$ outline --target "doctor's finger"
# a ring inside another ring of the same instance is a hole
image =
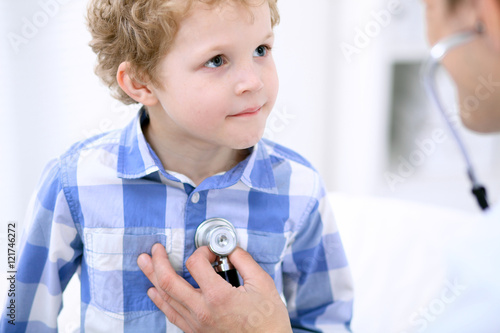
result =
[[[253,280],[262,280],[272,284],[274,287],[274,282],[270,276],[253,258],[250,254],[241,248],[237,247],[229,256],[229,261],[233,264],[241,276],[245,285]]]
[[[141,254],[138,259],[138,264],[143,272],[150,281],[155,287],[154,290],[156,298],[156,301],[152,299],[155,303],[155,304],[161,300],[166,303],[170,305],[174,310],[182,316],[186,316],[190,314],[190,311],[183,305],[170,295],[166,293],[164,289],[160,286],[161,284],[158,280],[152,258],[146,254]],[[163,277],[167,279],[172,279],[176,278],[181,279],[171,267],[167,257],[164,263],[172,269],[168,271],[168,273]],[[163,250],[161,248],[157,250],[160,252]],[[163,312],[164,309],[160,308],[157,303],[157,305]]]
[[[191,331],[191,328],[186,320],[183,315],[176,311],[174,307],[172,306],[161,297],[159,293],[154,286],[148,290],[148,295],[153,302],[165,315],[171,323],[180,328],[183,332],[187,332]]]
[[[211,252],[207,246],[202,246],[195,251],[188,259],[186,262],[186,267],[189,271],[194,279],[198,284],[202,291],[213,290],[216,288],[230,288],[231,286],[215,272],[211,264],[216,259],[216,255]]]
[[[176,308],[179,313],[183,314],[183,309],[177,309],[177,303],[189,310],[196,308],[201,301],[200,293],[183,278],[177,274],[170,264],[165,248],[160,244],[154,244],[152,251],[152,260],[154,273],[157,283],[152,282],[160,293],[167,302]],[[166,293],[163,296],[161,292]]]
[[[152,259],[148,254],[144,253],[138,257],[137,262],[141,270],[149,280],[152,284],[158,287],[158,283],[153,264]],[[165,296],[165,292],[160,288],[158,288],[157,291],[163,299]]]

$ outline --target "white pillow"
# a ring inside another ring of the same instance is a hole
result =
[[[354,196],[338,193],[331,193],[330,198],[353,275],[355,291],[354,313],[352,325],[353,332],[386,333],[398,333],[423,331],[425,327],[446,311],[447,303],[440,297],[452,297],[460,288],[454,288],[454,281],[447,281],[445,266],[447,257],[446,244],[459,227],[464,228],[472,227],[480,215],[446,208],[396,199],[361,196]]]

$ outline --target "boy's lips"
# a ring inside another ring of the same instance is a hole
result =
[[[258,107],[254,107],[248,108],[236,114],[232,115],[229,116],[231,117],[240,117],[251,116],[258,113],[262,108],[262,106],[256,106]]]

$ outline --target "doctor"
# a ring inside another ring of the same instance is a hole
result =
[[[462,31],[471,30],[480,25],[482,32],[479,37],[450,51],[442,62],[456,84],[460,106],[460,115],[464,125],[474,131],[484,133],[500,132],[500,0],[424,0],[426,6],[428,37],[431,46],[449,36]],[[426,322],[421,322],[419,331],[438,333],[477,332],[486,333],[500,332],[500,206],[492,205],[482,219],[478,220],[477,224],[461,227],[453,232],[449,246],[449,260],[447,268],[448,280],[458,286],[456,299],[445,304],[445,308],[433,315],[429,315]]]

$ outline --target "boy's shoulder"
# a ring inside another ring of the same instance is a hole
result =
[[[286,160],[292,163],[295,163],[304,167],[312,170],[316,172],[315,168],[312,165],[308,160],[298,153],[284,146],[270,140],[263,138],[261,142],[267,151],[271,159]]]
[[[282,145],[266,139],[261,139],[262,146],[266,151],[271,163],[277,188],[280,193],[287,193],[291,195],[303,195],[314,196],[323,195],[324,189],[322,178],[318,172],[308,160],[298,153]]]
[[[66,185],[72,186],[89,177],[99,177],[106,174],[110,176],[113,175],[109,172],[114,170],[114,177],[116,174],[118,156],[120,149],[121,136],[123,129],[119,129],[99,134],[72,144],[70,148],[56,159],[57,163],[52,163],[53,167],[57,167],[64,177]]]
[[[313,165],[304,157],[295,151],[291,149],[273,141],[266,139],[262,139],[261,143],[269,156],[273,164],[282,162],[286,161],[297,166],[298,167],[310,170],[315,173],[317,172]]]
[[[84,155],[89,154],[93,151],[105,150],[109,153],[117,153],[119,148],[122,133],[123,129],[113,130],[114,131],[105,132],[93,136],[73,143],[67,151],[61,155],[61,159],[65,159]]]
[[[100,134],[74,143],[68,150],[56,158],[49,161],[45,166],[42,172],[37,185],[37,190],[39,197],[49,201],[57,197],[57,193],[64,188],[69,188],[80,185],[91,184],[97,184],[96,178],[103,184],[109,183],[113,183],[113,175],[112,170],[116,168],[117,153],[119,148],[120,138],[120,130]],[[48,206],[48,202],[44,202]]]

